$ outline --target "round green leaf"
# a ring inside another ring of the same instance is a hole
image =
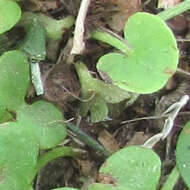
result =
[[[0,0],[0,34],[1,34],[11,29],[19,20],[21,16],[21,10],[17,3],[13,1],[9,0]]]
[[[146,13],[136,13],[128,19],[125,28],[124,32],[125,38],[132,50],[129,54],[111,53],[105,55],[100,58],[97,65],[97,68],[103,78],[108,80],[122,88],[129,91],[134,92],[141,94],[152,93],[160,89],[165,85],[167,81],[175,72],[177,68],[178,60],[178,51],[176,41],[172,32],[163,20],[157,16]]]
[[[176,158],[177,166],[183,179],[189,188],[190,188],[190,122],[188,122],[185,126],[179,137],[176,150]]]
[[[106,176],[110,179],[111,183],[110,185],[111,189],[120,190],[155,190],[160,177],[161,169],[161,163],[159,157],[150,149],[145,148],[138,146],[133,146],[125,148],[124,148],[114,154],[108,158],[103,166],[101,167],[100,172],[101,174]],[[100,190],[95,186],[99,187],[104,185],[98,185],[94,184],[90,189],[91,190]],[[110,189],[108,188],[108,184],[105,185],[106,189]],[[104,188],[99,188],[102,189]]]

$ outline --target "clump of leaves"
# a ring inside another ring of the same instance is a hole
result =
[[[56,146],[66,138],[66,133],[65,124],[56,121],[61,121],[64,119],[61,112],[53,105],[44,101],[37,101],[31,105],[25,104],[25,96],[30,83],[30,76],[28,58],[38,61],[45,59],[45,44],[46,38],[44,29],[37,17],[30,17],[30,26],[26,36],[20,47],[25,53],[16,50],[5,52],[0,58],[0,109],[0,118],[1,122],[0,127],[0,152],[1,156],[0,161],[0,189],[25,190],[31,190],[33,180],[37,172],[48,162],[62,155],[71,156],[75,154],[71,148],[67,147],[59,147],[39,157],[39,151],[42,149],[50,149]],[[0,8],[2,16],[1,22],[0,33],[3,33],[12,28],[18,21],[21,15],[21,11],[19,7],[15,2],[7,0],[0,0]]]
[[[126,23],[124,30],[124,35],[125,39],[118,38],[114,37],[110,38],[110,34],[107,34],[96,31],[92,34],[94,38],[110,44],[112,45],[121,51],[121,53],[109,53],[101,57],[98,62],[97,67],[98,70],[103,79],[107,80],[113,84],[125,90],[142,94],[152,93],[157,91],[163,87],[171,76],[174,74],[177,68],[179,53],[177,48],[177,44],[174,36],[171,30],[161,18],[157,16],[147,13],[136,13],[130,17]]]
[[[167,81],[176,71],[178,62],[178,52],[176,40],[172,32],[162,19],[160,17],[147,13],[137,13],[130,17],[126,23],[124,31],[125,40],[116,36],[112,36],[108,33],[96,31],[91,35],[97,39],[110,44],[119,49],[122,53],[109,53],[101,57],[98,62],[97,67],[98,71],[104,80],[113,84],[106,84],[96,79],[92,78],[87,69],[84,65],[77,63],[75,66],[78,73],[82,89],[82,99],[86,100],[93,96],[90,100],[82,103],[81,106],[81,115],[85,117],[90,109],[91,121],[96,122],[106,119],[108,114],[108,110],[107,103],[117,103],[135,96],[135,94],[131,94],[126,91],[141,94],[151,93],[157,91],[165,85]]]
[[[91,120],[95,122],[100,121],[106,118],[108,113],[107,103],[117,103],[125,99],[129,99],[132,96],[127,91],[142,93],[150,93],[158,90],[163,87],[170,76],[175,72],[177,65],[178,53],[176,43],[172,33],[167,27],[163,21],[157,17],[146,13],[138,13],[130,18],[126,25],[125,34],[126,41],[119,40],[119,48],[123,53],[114,53],[103,56],[99,61],[97,68],[102,76],[114,84],[107,84],[92,77],[83,63],[76,64],[76,68],[82,85],[82,97],[84,101],[82,107],[82,111],[86,114],[90,109],[91,115]],[[49,149],[58,145],[66,137],[66,130],[64,124],[55,121],[63,120],[62,114],[51,104],[44,101],[37,101],[31,105],[27,105],[24,100],[25,95],[30,81],[29,72],[29,67],[26,54],[20,51],[11,51],[4,54],[0,57],[0,117],[1,121],[0,128],[0,189],[25,190],[32,190],[32,181],[39,167],[44,166],[41,162],[43,157],[38,158],[40,149]],[[90,185],[89,190],[113,189],[112,190],[138,189],[155,190],[160,176],[160,159],[152,150],[135,146],[122,149],[108,158],[106,164],[101,167],[99,175],[110,179],[110,183],[104,184],[104,181]],[[0,7],[2,16],[0,33],[4,33],[16,24],[20,17],[20,9],[17,4],[9,0],[0,0]],[[22,47],[30,56],[39,55],[30,47],[27,49],[33,39],[28,36]],[[29,30],[28,34],[34,34],[33,28],[37,27],[43,34],[43,30],[36,21]],[[64,187],[59,190],[75,190],[77,189]],[[185,159],[184,163],[179,155],[179,163],[188,164]],[[62,36],[57,34],[54,38],[59,38]],[[146,29],[151,27],[151,32]],[[39,59],[44,59],[45,54]],[[120,166],[126,161],[126,165]],[[189,180],[185,176],[184,180]],[[157,39],[159,34],[159,42]],[[53,31],[49,30],[50,34]]]
[[[5,189],[22,190],[31,189],[32,182],[37,170],[37,163],[39,151],[41,149],[48,149],[56,146],[66,137],[66,130],[63,124],[56,122],[57,121],[63,120],[61,112],[53,105],[44,101],[38,101],[31,105],[27,105],[24,100],[29,83],[29,66],[26,55],[19,51],[11,51],[4,54],[0,57],[0,95],[1,99],[0,104],[0,116],[2,124],[0,126],[0,155],[1,153],[0,162],[0,174],[1,178],[0,183],[0,189]]]
[[[107,84],[102,81],[98,79],[93,78],[89,72],[87,67],[81,62],[75,64],[75,67],[77,71],[81,85],[81,89],[83,102],[81,103],[80,112],[82,116],[86,116],[89,110],[91,114],[91,121],[94,122],[98,122],[106,119],[108,114],[108,110],[107,103],[117,103],[123,100],[131,98],[131,94],[126,91],[119,88],[118,87],[111,84]]]

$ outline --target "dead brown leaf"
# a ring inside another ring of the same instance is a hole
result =
[[[127,146],[130,145],[141,145],[145,143],[145,141],[149,139],[150,137],[150,133],[149,135],[145,134],[143,133],[145,132],[136,132],[132,138],[127,144]]]
[[[122,31],[125,25],[126,21],[128,18],[128,17],[137,12],[142,11],[141,6],[141,0],[100,0],[98,1],[109,2],[118,6],[120,10],[117,14],[113,15],[112,19],[108,24],[111,28],[112,29],[119,32]]]
[[[77,159],[77,161],[81,169],[82,174],[86,176],[89,176],[90,173],[92,168],[91,164],[89,160],[83,160]]]
[[[99,183],[106,184],[111,184],[115,186],[116,186],[116,184],[117,180],[112,177],[111,175],[103,173],[99,173],[98,178],[99,179],[97,179]]]
[[[99,141],[105,148],[106,149],[110,152],[113,153],[120,149],[120,148],[117,141],[116,140],[107,130],[102,130],[99,134],[98,141],[99,139]]]

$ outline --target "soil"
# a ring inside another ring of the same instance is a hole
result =
[[[123,147],[128,145],[143,144],[147,139],[155,134],[159,133],[163,126],[165,118],[154,119],[149,119],[150,116],[158,116],[171,105],[177,101],[185,94],[190,95],[189,77],[177,72],[168,82],[164,88],[156,93],[148,95],[141,95],[131,106],[117,112],[113,112],[110,120],[92,124],[88,117],[81,118],[79,126],[85,132],[103,145],[109,151],[114,152]],[[109,46],[90,39],[86,36],[86,48],[82,56],[69,57],[68,50],[70,47],[67,42],[72,38],[72,31],[67,31],[60,44],[59,49],[54,60],[47,58],[41,65],[45,90],[46,92],[43,98],[55,104],[62,110],[66,119],[74,118],[73,123],[77,123],[80,117],[78,113],[78,109],[80,101],[80,84],[75,71],[71,63],[73,59],[82,60],[95,75],[98,76],[95,66],[99,57],[113,49]],[[65,186],[86,189],[87,184],[100,180],[97,174],[99,168],[105,159],[102,155],[94,151],[75,136],[69,135],[67,139],[67,145],[87,151],[81,158],[58,158],[46,166],[39,174],[36,178],[34,185],[34,190],[48,190],[52,188],[64,187]],[[97,27],[102,26],[106,27],[122,36],[122,30],[126,20],[129,16],[138,11],[145,11],[155,14],[159,13],[162,9],[158,9],[156,0],[149,1],[131,0],[93,0],[90,6],[86,20],[86,35],[90,31]],[[154,149],[161,159],[163,164],[162,175],[160,182],[161,185],[175,164],[175,151],[176,143],[179,133],[184,125],[190,118],[190,102],[182,110],[175,121],[175,125],[169,140],[166,140],[157,144]],[[76,18],[80,4],[80,0],[30,0],[23,4],[23,9],[38,12],[42,12],[58,19],[68,15],[72,15]],[[190,16],[187,12],[172,19],[167,22],[169,26],[173,31],[177,39],[184,39],[189,37],[189,30]],[[179,63],[179,68],[188,72],[190,71],[189,58],[189,42],[183,40],[178,42],[181,57]],[[176,185],[174,190],[185,190],[186,188],[181,178]],[[166,154],[166,144],[169,143],[169,148]],[[134,120],[134,119],[147,117],[147,119]],[[130,121],[125,123],[124,121]]]

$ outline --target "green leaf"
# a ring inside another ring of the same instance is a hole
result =
[[[106,184],[105,189],[109,189],[109,185],[111,190],[156,190],[157,184],[159,180],[161,172],[161,163],[159,157],[150,149],[145,148],[138,146],[133,146],[124,148],[109,157],[100,169],[100,174],[106,177],[106,175],[111,182],[110,184]],[[98,190],[103,189],[103,185],[95,184],[90,187],[90,190]]]
[[[11,29],[19,20],[21,16],[21,10],[17,3],[14,2],[10,0],[0,0],[0,34],[1,34]]]
[[[62,121],[63,119],[61,112],[53,105],[47,102],[42,101],[38,101],[31,105],[27,105],[23,103],[18,109],[17,114],[17,122],[13,122],[2,124],[0,126],[0,185],[0,189],[23,190],[30,190],[32,182],[36,174],[37,165],[37,161],[39,153],[39,149],[53,148],[63,141],[66,135],[66,130],[64,125]]]
[[[163,87],[171,76],[174,74],[177,68],[179,53],[177,48],[177,44],[174,36],[172,32],[163,20],[157,16],[152,15],[148,13],[136,13],[129,18],[127,22],[125,27],[124,32],[125,39],[129,45],[133,49],[128,54],[112,53],[107,54],[101,57],[98,62],[97,68],[101,75],[105,80],[108,79],[112,82],[112,84],[116,85],[123,89],[141,94],[153,93],[153,92],[157,91]]]
[[[1,154],[0,161],[0,189],[13,190],[29,190],[32,186],[32,180],[35,174],[35,168],[39,151],[38,145],[35,141],[34,136],[30,132],[30,130],[20,127],[15,123],[8,123],[6,124],[1,124],[0,129],[0,156]]]
[[[64,119],[61,112],[52,104],[44,101],[38,101],[30,105],[26,105],[20,106],[18,110],[17,111],[17,115],[18,125],[21,126],[29,128],[31,131],[31,136],[32,134],[36,136],[37,142],[40,149],[46,149],[51,148],[57,145],[61,142],[63,141],[66,136],[66,129],[64,123]]]
[[[19,51],[10,51],[3,54],[0,58],[0,68],[1,66],[0,73],[0,118],[2,118],[4,114],[5,110],[15,111],[18,106],[24,102],[24,98],[26,94],[30,79],[29,72],[29,67],[27,58],[25,54]]]
[[[185,126],[181,133],[180,134],[177,144],[176,153],[176,158],[177,166],[182,177],[185,182],[190,189],[190,122],[188,122]]]
[[[104,82],[100,80],[93,78],[89,72],[86,66],[82,63],[76,63],[75,65],[79,78],[81,84],[82,98],[85,101],[81,103],[80,110],[80,114],[85,117],[90,109],[91,115],[91,120],[92,122],[96,122],[101,121],[107,118],[108,112],[107,103],[118,103],[126,99],[130,99],[132,94],[111,84],[107,84]]]
[[[105,184],[95,183],[91,185],[90,186],[88,189],[89,190],[119,190],[119,188],[114,186],[111,184]]]
[[[44,60],[46,55],[46,35],[45,30],[43,26],[38,20],[36,17],[34,17],[31,22],[31,24],[28,31],[27,32],[26,36],[23,42],[20,46],[20,49],[25,51],[28,55],[29,53],[30,58],[37,60],[37,61]]]
[[[92,95],[93,93],[101,95],[105,100],[106,102],[111,103],[117,103],[122,101],[123,100],[128,99],[131,97],[131,93],[130,93],[111,84],[108,84],[100,80],[93,78],[88,70],[88,68],[82,62],[74,64],[77,71],[81,85],[82,91],[82,93],[88,96],[88,98],[90,94]]]
[[[44,101],[40,101],[36,102],[31,105],[26,105],[24,98],[29,84],[29,67],[26,55],[22,52],[18,51],[11,51],[4,54],[0,57],[0,118],[1,122],[5,121],[7,122],[0,125],[0,189],[23,190],[32,190],[32,181],[36,174],[37,161],[40,149],[53,148],[63,141],[66,135],[66,131],[62,114],[54,105]],[[16,122],[9,122],[11,117]]]
[[[102,121],[107,118],[108,112],[108,108],[104,100],[104,99],[99,96],[97,96],[93,98],[93,101],[90,109],[91,115],[91,121],[95,123],[95,122],[99,122]]]

